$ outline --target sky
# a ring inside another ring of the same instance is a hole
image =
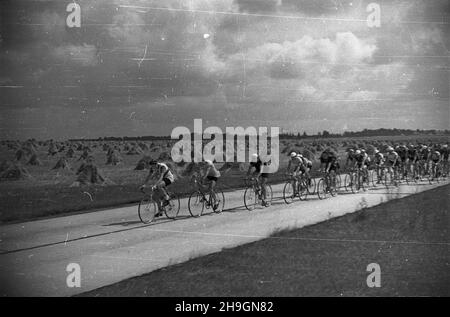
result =
[[[81,28],[68,28],[66,6],[73,1],[1,0],[0,5],[0,139],[59,139],[115,136],[169,135],[174,128],[180,126],[192,127],[194,118],[202,118],[204,126],[235,127],[278,127],[283,131],[315,133],[324,130],[332,132],[382,128],[449,129],[449,93],[450,5],[448,0],[365,1],[354,0],[75,0],[81,6]],[[380,27],[368,27],[366,7],[371,1],[380,4]]]

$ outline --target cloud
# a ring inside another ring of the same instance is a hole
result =
[[[352,32],[345,32],[343,33],[337,33],[334,39],[325,38],[315,39],[307,35],[294,42],[288,41],[281,43],[267,43],[251,49],[244,53],[235,54],[230,57],[228,62],[230,65],[229,69],[232,77],[237,72],[241,72],[244,66],[247,72],[251,72],[257,70],[265,70],[266,74],[273,78],[296,78],[308,75],[307,71],[311,66],[324,65],[328,68],[344,63],[361,63],[370,61],[376,49],[376,45],[367,42],[358,38]]]

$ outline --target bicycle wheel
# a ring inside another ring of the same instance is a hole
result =
[[[342,179],[340,174],[336,174],[336,185],[335,187],[337,193],[341,188],[342,186]]]
[[[215,204],[216,208],[212,208],[215,213],[221,213],[224,209],[225,199],[224,194],[222,190],[216,188],[215,190],[216,198]]]
[[[286,204],[291,204],[294,200],[295,199],[293,187],[291,182],[289,180],[285,185],[283,191],[283,198]]]
[[[320,200],[325,199],[327,194],[327,190],[324,178],[321,178],[318,183],[317,186],[317,193]]]
[[[152,222],[158,212],[157,204],[149,197],[144,197],[140,202],[138,208],[138,215],[140,219],[141,222],[146,224]]]
[[[170,219],[176,219],[180,210],[180,201],[178,196],[174,194],[170,193],[169,192],[170,202],[169,200],[169,205],[165,206],[164,211],[165,215]]]
[[[270,184],[265,184],[266,194],[266,207],[269,207],[271,205],[273,197],[273,193],[272,188]]]
[[[332,197],[335,197],[337,194],[337,186],[338,182],[336,176],[333,180],[333,177],[329,177],[329,192]]]
[[[355,172],[351,174],[351,180],[352,184],[351,185],[351,189],[352,193],[358,193],[361,188],[361,177],[360,173],[355,173]]]
[[[190,196],[188,202],[188,210],[192,217],[198,217],[202,215],[205,205],[205,203],[203,195],[199,192],[193,192]]]
[[[370,170],[369,172],[369,176],[372,187],[377,187],[378,178],[377,173],[377,171],[375,170]]]
[[[344,180],[344,185],[345,191],[353,191],[352,188],[353,183],[352,180],[352,175],[353,174],[349,173],[345,175]]]
[[[298,186],[298,194],[299,198],[301,201],[305,201],[307,199],[308,191],[307,180],[303,179],[299,181]]]
[[[316,191],[316,182],[314,178],[309,177],[306,182],[307,182],[307,190],[309,195],[314,195]]]
[[[253,186],[248,186],[250,187],[247,187],[244,193],[244,204],[247,210],[251,211],[254,210],[255,207],[258,199],[257,195],[255,193]]]

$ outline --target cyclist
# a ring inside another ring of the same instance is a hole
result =
[[[449,151],[447,143],[442,146],[441,152],[442,156],[443,167],[443,171],[446,177],[447,175],[448,177],[448,173],[449,157],[450,151]]]
[[[367,176],[367,164],[368,156],[364,149],[360,149],[362,150],[356,150],[355,155],[355,162],[354,167],[360,170],[361,171],[365,182],[365,180]]]
[[[350,166],[354,166],[355,160],[355,153],[354,149],[349,149],[348,152],[345,166],[352,165]]]
[[[436,149],[437,150],[430,151],[429,155],[427,159],[429,161],[430,167],[430,172],[433,179],[435,177],[437,173],[436,168],[442,158],[441,153]]]
[[[322,170],[326,173],[330,173],[333,185],[334,183],[335,185],[335,181],[336,171],[338,166],[337,159],[337,154],[333,151],[328,148],[324,151],[323,151],[320,157],[320,170]],[[327,191],[329,191],[329,188],[330,184],[327,184]]]
[[[395,152],[393,147],[389,146],[387,150],[388,151],[386,159],[386,163],[388,170],[393,172],[394,178],[395,180],[396,176],[396,167],[400,166],[399,165],[399,156],[397,152]]]
[[[377,183],[378,185],[381,181],[383,174],[382,176],[383,167],[385,159],[382,153],[377,149],[375,149],[374,154],[374,163],[376,167],[377,171]]]
[[[216,199],[216,195],[214,190],[216,185],[218,181],[221,176],[221,174],[219,170],[217,170],[214,164],[211,160],[206,159],[203,163],[204,163],[204,171],[203,176],[204,184],[208,184],[209,182],[209,192],[211,197],[215,203],[213,207],[213,211],[217,209],[220,203],[221,202]]]
[[[293,177],[292,182],[292,187],[294,190],[294,195],[297,194],[298,176],[302,175],[306,170],[302,159],[300,155],[294,152],[293,151],[290,155],[290,159],[288,164],[287,171],[288,174],[292,174]]]
[[[147,187],[147,183],[152,179],[156,179],[156,181],[152,188],[156,189],[160,194],[160,196],[157,195],[155,200],[158,206],[159,211],[156,217],[162,216],[163,208],[169,205],[170,198],[167,192],[166,188],[171,185],[174,181],[174,175],[166,164],[162,163],[153,160],[149,162],[150,171],[148,175],[145,180],[143,185],[139,188],[142,190]],[[162,202],[161,198],[162,196]]]
[[[308,182],[308,186],[311,185],[310,171],[311,171],[313,164],[312,166],[312,161],[308,159],[301,154],[298,154],[298,158],[299,156],[302,160],[305,168],[305,173],[304,171],[306,178],[307,176]]]
[[[403,170],[403,176],[406,176],[407,171],[406,168],[406,164],[408,152],[408,148],[404,145],[399,145],[395,150],[399,156],[399,164],[400,166]]]
[[[408,147],[407,154],[407,162],[409,171],[411,174],[412,176],[414,173],[414,167],[418,158],[417,151],[417,149],[411,142]]]
[[[268,173],[263,173],[263,168],[266,164],[262,162],[262,161],[257,153],[251,155],[251,161],[247,172],[247,176],[250,176],[250,174],[257,179],[259,187],[261,191],[262,199],[262,204],[267,207],[268,205],[266,197],[266,185],[268,177]],[[252,174],[252,169],[254,169],[254,170]]]

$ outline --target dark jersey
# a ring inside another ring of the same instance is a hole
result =
[[[335,153],[331,152],[328,152],[326,151],[322,153],[320,157],[320,161],[322,164],[335,163],[337,159],[337,155]]]
[[[447,148],[442,148],[441,151],[440,151],[444,160],[448,160],[449,158],[449,149]]]
[[[399,148],[397,148],[399,149],[395,151],[397,152],[399,156],[402,161],[405,161],[407,157],[407,150],[405,148],[401,147]]]
[[[417,150],[413,148],[409,148],[411,149],[408,149],[407,154],[409,160],[413,160],[415,159],[417,154]]]
[[[262,165],[263,165],[262,161],[258,159],[257,162],[251,162],[250,165],[251,167],[255,168],[255,172],[258,173],[262,172],[261,171]]]

